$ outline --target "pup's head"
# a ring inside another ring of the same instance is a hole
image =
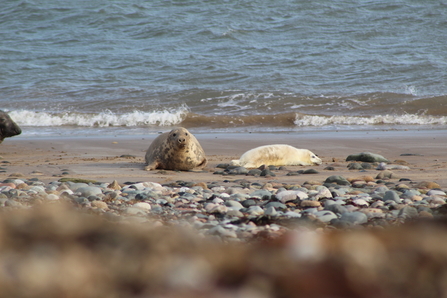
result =
[[[317,155],[310,151],[309,152],[310,160],[312,164],[319,165],[323,162],[322,161]]]

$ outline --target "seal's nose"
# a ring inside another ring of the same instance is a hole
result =
[[[180,143],[185,143],[185,138],[179,138],[178,141]]]

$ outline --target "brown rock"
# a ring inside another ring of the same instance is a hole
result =
[[[426,189],[440,188],[439,184],[435,183],[436,182],[427,181],[423,181],[417,184],[418,189],[419,188],[428,188]]]
[[[424,218],[433,218],[433,216],[430,212],[424,211],[420,211],[419,213],[419,217]]]
[[[121,187],[117,181],[118,180],[114,180],[111,184],[109,184],[107,188],[117,190],[121,190],[122,187]]]
[[[320,207],[321,205],[322,204],[318,201],[307,200],[303,200],[300,205],[302,206],[300,207]]]
[[[317,185],[322,185],[322,183],[318,181],[314,181],[310,180],[311,181],[305,181],[304,184]]]
[[[0,186],[8,186],[15,189],[16,187],[17,186],[13,183],[0,183]]]
[[[23,177],[25,176],[21,173],[17,172],[18,173],[13,173],[8,176],[10,177]]]
[[[398,159],[399,160],[395,160],[393,163],[401,165],[409,165],[409,163],[407,161]]]
[[[383,170],[385,171],[381,171],[376,177],[376,179],[399,179],[399,177],[391,171],[387,170]]]
[[[95,207],[100,209],[107,210],[109,209],[108,205],[104,202],[102,201],[96,200],[92,202],[91,203],[92,207]]]
[[[17,185],[16,188],[19,189],[24,189],[28,187],[28,184],[24,183],[21,183]]]
[[[193,184],[193,186],[198,186],[203,188],[204,189],[208,189],[208,188],[207,184],[203,182],[201,182]]]

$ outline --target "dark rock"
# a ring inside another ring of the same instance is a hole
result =
[[[280,202],[270,202],[265,205],[265,208],[272,207],[273,207],[277,210],[279,210],[283,211],[287,209],[287,206],[284,204]]]
[[[261,170],[257,169],[252,169],[248,171],[247,175],[252,176],[260,176],[262,172]]]
[[[268,169],[264,169],[261,173],[260,176],[269,176],[274,177],[277,175],[275,174]]]
[[[391,200],[389,201],[393,201],[400,204],[401,200],[399,196],[395,191],[389,190],[390,191],[386,191],[382,200],[386,202],[386,201]]]
[[[367,222],[367,216],[365,213],[357,211],[353,212],[347,212],[342,214],[340,218],[340,220],[349,222],[355,225],[358,224],[362,224]]]
[[[361,163],[362,168],[365,169],[372,169],[372,165],[369,163],[363,162],[365,163]]]
[[[340,185],[350,185],[350,182],[345,179],[344,177],[336,175],[335,175],[328,177],[325,181],[325,183],[334,183]]]
[[[346,161],[354,161],[373,162],[389,162],[389,160],[378,154],[376,154],[368,152],[364,152],[357,154],[353,154],[349,155],[346,159]]]
[[[246,199],[248,200],[245,200],[241,202],[242,206],[246,207],[244,208],[249,208],[251,206],[255,206],[259,205],[260,202],[256,200],[250,199]]]
[[[399,210],[398,217],[403,218],[415,218],[419,215],[417,210],[416,209],[416,208],[410,206],[406,206]]]
[[[349,163],[348,166],[347,166],[349,170],[362,170],[363,168],[361,164],[357,163]]]
[[[342,214],[349,211],[348,210],[346,207],[345,207],[339,204],[333,204],[325,206],[324,210],[328,210],[331,211],[336,214]]]
[[[248,171],[245,167],[238,167],[233,169],[228,172],[229,175],[245,175],[249,172]]]
[[[229,167],[231,165],[227,163],[220,163],[222,164],[218,164],[216,167],[216,168],[220,168],[225,169]]]

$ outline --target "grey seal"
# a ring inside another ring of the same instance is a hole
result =
[[[18,135],[22,132],[20,128],[10,117],[7,113],[1,110],[0,111],[0,143],[6,138]]]
[[[195,169],[201,169],[205,167],[207,163],[207,159],[204,151],[197,139],[186,128],[180,127],[160,135],[152,142],[147,151],[145,157],[146,165],[145,170],[149,171],[157,169],[172,170],[180,170],[185,171]]]

